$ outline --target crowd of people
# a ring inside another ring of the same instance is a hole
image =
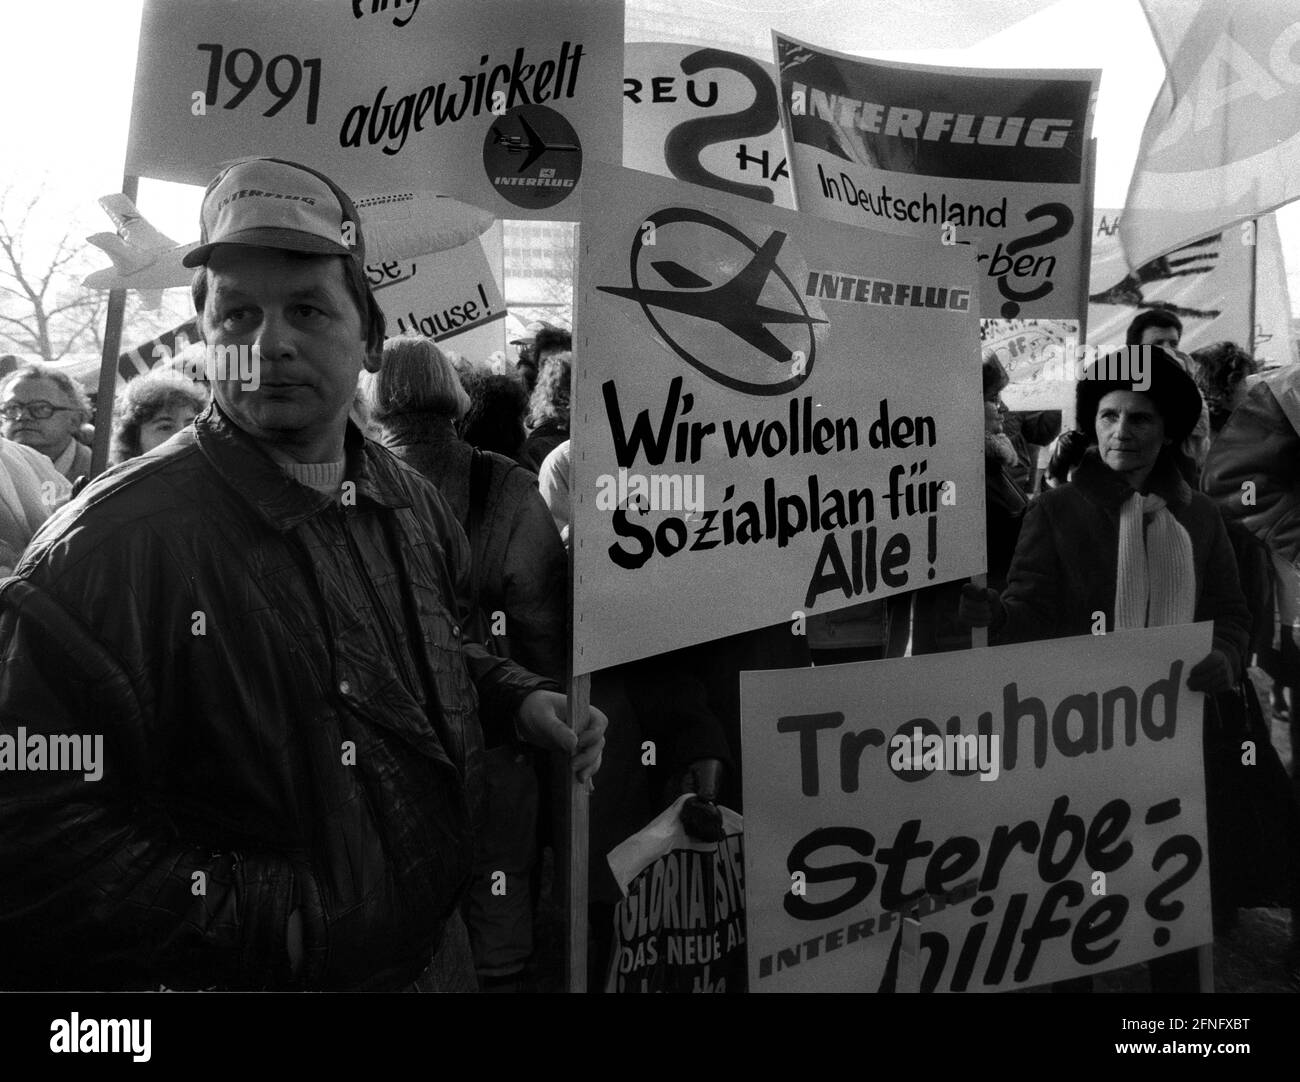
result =
[[[5,987],[525,990],[539,986],[537,926],[543,852],[555,839],[569,779],[591,780],[590,904],[592,986],[608,962],[617,889],[603,856],[684,793],[692,794],[692,828],[705,837],[719,801],[741,811],[739,672],[970,648],[972,626],[987,626],[992,643],[1040,639],[1120,629],[1214,621],[1214,650],[1189,672],[1189,686],[1210,695],[1205,738],[1215,929],[1227,933],[1239,905],[1299,905],[1295,798],[1290,788],[1244,783],[1221,752],[1248,735],[1263,742],[1263,774],[1282,770],[1247,673],[1253,662],[1273,679],[1272,710],[1300,734],[1300,380],[1290,369],[1259,376],[1248,353],[1228,342],[1184,355],[1178,318],[1164,310],[1142,312],[1128,336],[1145,354],[1144,379],[1108,378],[1104,359],[1078,384],[1075,429],[1062,433],[1060,414],[1010,414],[1001,399],[1009,376],[993,355],[981,367],[986,469],[987,573],[982,584],[950,583],[812,618],[803,636],[784,623],[593,674],[589,710],[571,718],[565,691],[572,544],[569,333],[546,325],[521,343],[517,360],[459,358],[421,337],[385,338],[385,320],[366,279],[364,237],[340,240],[356,209],[329,177],[294,163],[259,158],[226,168],[205,192],[192,295],[207,345],[260,349],[260,386],[196,380],[185,356],[125,385],[112,409],[111,470],[90,479],[90,405],[78,384],[48,366],[9,364],[0,385],[0,731],[27,740],[82,739],[78,768],[11,774],[0,788],[0,972]],[[1151,965],[1152,988],[1193,988],[1195,960],[1178,954]],[[1241,808],[1267,790],[1273,830],[1259,830]],[[102,741],[102,771],[89,770],[90,737]],[[266,194],[300,194],[292,208]]]

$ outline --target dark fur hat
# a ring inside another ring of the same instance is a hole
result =
[[[1094,443],[1096,415],[1100,401],[1109,393],[1116,391],[1135,391],[1148,396],[1164,420],[1166,435],[1176,445],[1181,444],[1192,431],[1201,415],[1202,399],[1195,382],[1174,354],[1162,346],[1131,346],[1105,355],[1093,362],[1076,384],[1076,427]]]

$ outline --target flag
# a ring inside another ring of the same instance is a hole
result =
[[[1300,0],[1202,0],[1141,0],[1166,66],[1166,80],[1147,119],[1121,223],[1121,235],[1128,267],[1135,268],[1193,240],[1272,209],[1300,196]]]

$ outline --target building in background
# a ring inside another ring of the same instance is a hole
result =
[[[505,300],[509,311],[524,324],[540,320],[571,327],[576,269],[573,224],[564,222],[511,220],[504,223]],[[769,60],[771,53],[770,20],[746,18],[739,2],[735,8],[701,5],[694,0],[625,0],[625,42],[667,42],[722,48]]]

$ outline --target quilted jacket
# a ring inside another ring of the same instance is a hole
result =
[[[465,537],[434,488],[350,426],[345,489],[337,502],[291,480],[215,406],[165,446],[107,472],[45,524],[0,592],[0,766],[5,736],[31,743],[54,733],[103,736],[102,778],[73,770],[0,772],[0,988],[395,988],[425,969],[468,876],[482,744],[474,685],[485,723],[505,724],[528,692],[553,685],[462,640],[467,557]],[[303,914],[305,957],[297,979],[290,974],[286,926],[295,907]]]

